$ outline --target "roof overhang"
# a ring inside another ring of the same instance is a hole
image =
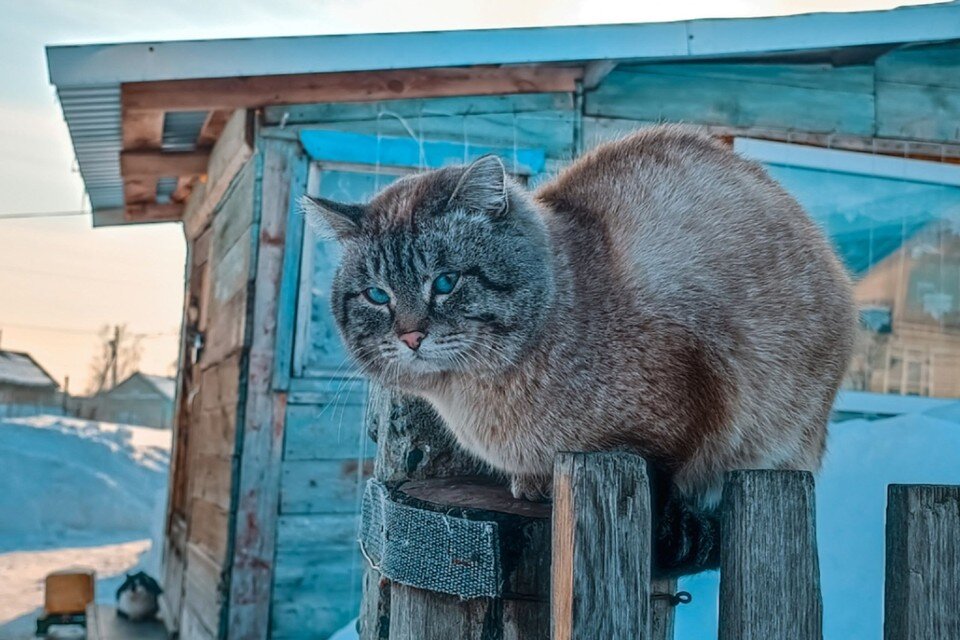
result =
[[[47,47],[50,80],[56,86],[94,212],[104,223],[178,220],[193,183],[202,178],[209,151],[234,109],[293,103],[356,101],[439,96],[572,91],[578,82],[593,86],[619,61],[652,61],[747,58],[960,39],[960,4],[952,3],[871,12],[814,14],[768,18],[703,20],[663,23],[356,35],[315,36]]]

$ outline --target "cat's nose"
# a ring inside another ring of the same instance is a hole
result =
[[[418,350],[427,333],[420,331],[410,331],[408,332],[400,333],[398,336],[403,343],[412,350]]]

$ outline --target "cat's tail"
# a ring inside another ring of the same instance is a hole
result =
[[[653,486],[653,498],[654,516],[652,573],[657,577],[677,577],[719,568],[720,558],[720,521],[718,508],[704,509],[679,493],[669,478],[664,475],[656,479]]]

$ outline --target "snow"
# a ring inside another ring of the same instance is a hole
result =
[[[57,387],[56,383],[28,354],[10,351],[0,351],[0,383],[6,383],[23,386],[36,387]]]
[[[910,413],[876,421],[852,420],[832,425],[824,467],[817,480],[817,528],[824,608],[824,637],[828,640],[852,638],[878,638],[882,636],[882,617],[884,570],[884,520],[887,486],[892,483],[925,484],[960,484],[960,403],[956,402],[916,413]],[[676,638],[716,637],[717,617],[718,573],[709,573],[685,579],[679,588],[692,592],[693,603],[678,608]]]
[[[97,600],[109,603],[125,571],[141,568],[156,576],[159,565],[159,546],[149,543],[162,531],[171,440],[171,431],[45,415],[31,418],[0,418],[0,515],[0,639],[28,637],[43,597],[41,580],[50,571],[76,565],[89,566],[97,570]]]

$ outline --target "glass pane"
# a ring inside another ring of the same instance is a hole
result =
[[[825,229],[854,278],[862,322],[854,359],[845,384],[848,389],[922,396],[960,397],[960,188],[850,174],[769,165],[770,174],[792,193]]]
[[[346,376],[355,373],[340,339],[330,307],[330,287],[339,259],[339,246],[335,241],[323,240],[307,233],[305,237],[305,256],[309,252],[306,264],[311,270],[306,344],[296,346],[302,350],[303,375],[310,377]],[[321,175],[319,196],[342,202],[362,202],[371,198],[377,191],[396,179],[396,176],[370,173],[339,171],[323,171]]]

